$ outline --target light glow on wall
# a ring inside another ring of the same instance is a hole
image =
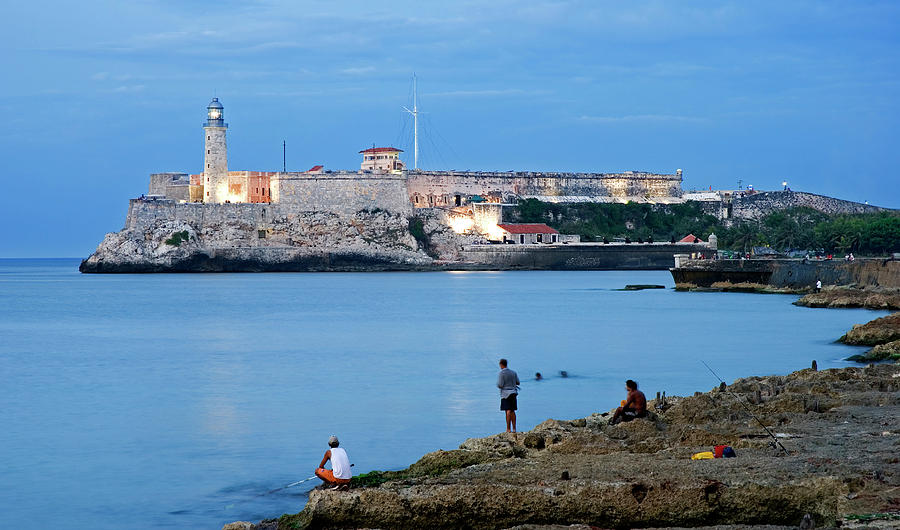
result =
[[[464,233],[473,229],[474,227],[474,220],[470,217],[454,216],[449,219],[449,224],[451,228],[455,233],[460,234]]]
[[[503,238],[505,233],[500,227],[495,224],[485,227],[487,239],[494,241],[501,241]]]

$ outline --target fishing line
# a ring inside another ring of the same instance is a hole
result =
[[[255,495],[249,498],[226,505],[225,508],[226,510],[231,508],[238,504],[249,502],[254,500],[260,497],[268,495],[285,489],[291,487],[298,485],[317,478],[314,474],[312,477],[291,483],[282,487],[277,488],[260,494]]]
[[[744,399],[739,396],[729,389],[728,391],[739,403],[744,409],[748,413],[759,423],[769,436],[771,436],[774,441],[772,443],[774,448],[775,444],[783,450],[786,455],[790,455],[785,447],[784,447],[778,439],[766,426],[744,403]],[[727,388],[727,383],[713,371],[705,361],[701,360],[700,362],[722,383],[726,384],[726,390]]]
[[[226,505],[225,510],[232,507],[239,503],[251,501],[260,497],[268,495],[291,487],[319,478],[315,475],[311,476],[311,477],[291,483],[287,485],[268,491],[264,493],[258,494],[248,499],[246,499],[237,503],[233,503]],[[355,466],[355,464],[351,464],[351,468]]]

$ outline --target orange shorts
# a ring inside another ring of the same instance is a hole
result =
[[[350,479],[345,479],[335,478],[332,470],[322,468],[318,468],[315,473],[318,477],[328,482],[338,484],[346,484],[350,482]]]

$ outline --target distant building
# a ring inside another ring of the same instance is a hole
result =
[[[399,153],[404,151],[391,147],[374,147],[358,152],[363,155],[363,160],[361,166],[361,170],[377,171],[383,171],[387,172],[394,171],[401,171],[405,169],[405,165],[399,158]]]
[[[524,244],[557,243],[559,240],[559,232],[545,224],[541,223],[535,223],[533,224],[498,224],[497,226],[501,231],[504,243],[509,242],[517,244]]]

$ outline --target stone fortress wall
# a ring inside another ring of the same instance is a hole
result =
[[[251,224],[265,221],[266,214],[287,214],[309,212],[325,212],[348,216],[360,211],[374,211],[379,210],[406,215],[412,215],[405,178],[396,174],[361,174],[354,172],[337,172],[318,174],[278,172],[270,178],[272,203],[209,203],[189,202],[189,176],[185,173],[159,173],[151,175],[149,199],[131,199],[125,229],[144,229],[157,220],[185,221],[190,224],[202,224],[204,220],[230,221]]]
[[[555,202],[582,202],[586,200],[624,202],[630,200],[637,201],[667,202],[680,199],[682,175],[680,170],[673,174],[658,174],[641,172],[603,173],[515,172],[484,172],[422,171],[409,171],[407,177],[410,201],[415,208],[440,207],[444,206],[453,207],[465,204],[470,197],[477,196],[502,202],[514,202],[518,198],[534,197]]]
[[[407,189],[406,178],[400,173],[361,173],[341,171],[321,174],[295,173],[278,173],[270,179],[272,203],[296,211],[320,211],[344,214],[351,214],[361,210],[383,210],[395,213],[411,214],[412,210]]]
[[[180,203],[170,200],[160,200],[130,199],[124,230],[146,231],[159,221],[179,223],[186,223],[193,226],[202,226],[206,223],[213,222],[229,222],[251,226],[258,226],[261,230],[269,219],[276,214],[278,209],[267,204],[249,203],[228,203],[214,204],[192,203]]]
[[[291,204],[299,208],[308,208],[314,205],[322,211],[341,211],[378,208],[393,211],[417,208],[466,206],[475,195],[493,201],[515,203],[518,198],[534,197],[555,202],[609,201],[622,202],[630,201],[677,202],[681,194],[681,173],[671,175],[631,172],[612,174],[597,173],[491,172],[446,172],[442,171],[374,172],[335,171],[326,173],[278,172],[271,175],[271,202]],[[177,201],[190,201],[190,176],[186,173],[169,172],[151,174],[149,193]]]
[[[190,200],[190,177],[187,173],[177,172],[165,172],[161,173],[150,174],[149,195],[161,196],[177,201],[186,201]]]
[[[408,216],[412,214],[404,179],[394,175],[361,176],[355,173],[336,173],[321,175],[289,174],[279,174],[271,179],[273,203],[203,203],[181,202],[172,198],[131,199],[124,229],[129,230],[145,230],[158,221],[184,222],[198,227],[210,222],[225,222],[246,225],[258,225],[258,229],[265,229],[268,222],[275,218],[305,213],[325,212],[350,217],[361,211],[381,211]]]

